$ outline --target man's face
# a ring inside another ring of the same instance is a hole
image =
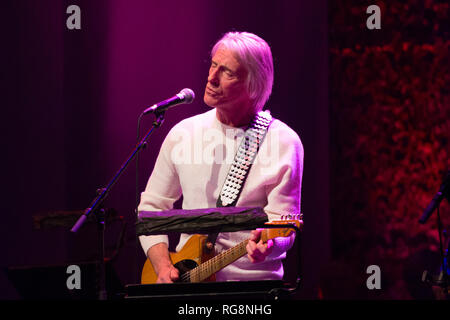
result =
[[[228,111],[235,110],[251,105],[251,101],[248,94],[246,85],[247,71],[235,57],[231,50],[219,48],[211,59],[211,65],[209,71],[208,81],[205,90],[204,101],[207,105]]]

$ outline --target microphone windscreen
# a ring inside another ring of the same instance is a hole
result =
[[[194,90],[188,89],[190,88],[186,88],[180,91],[182,92],[180,92],[185,98],[185,103],[189,104],[190,103],[195,99],[195,95],[193,91]]]

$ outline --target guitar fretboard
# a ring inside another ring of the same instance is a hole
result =
[[[209,260],[201,264],[197,267],[189,271],[190,282],[200,282],[206,279],[215,273],[238,259],[247,253],[246,247],[249,240],[246,240],[227,250],[220,253]]]
[[[200,282],[208,278],[215,273],[243,256],[247,253],[246,247],[249,240],[245,240],[237,245],[222,252],[191,270],[186,273],[187,277],[186,281],[191,282]],[[288,237],[293,231],[292,229],[280,227],[281,228],[271,228],[262,230],[261,235],[261,241],[265,244],[269,239],[273,239],[277,237]],[[292,224],[292,220],[285,220],[282,224],[286,225],[288,223]]]

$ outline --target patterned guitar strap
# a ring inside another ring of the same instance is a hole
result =
[[[238,200],[252,165],[262,143],[270,126],[273,121],[273,119],[269,111],[260,111],[252,121],[246,130],[243,138],[237,151],[233,162],[223,185],[216,204],[217,207],[224,207],[235,206]],[[218,234],[208,234],[207,246],[212,249]]]

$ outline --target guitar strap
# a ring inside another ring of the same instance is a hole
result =
[[[273,121],[273,119],[269,111],[260,111],[254,118],[246,130],[240,145],[237,151],[233,162],[223,185],[216,204],[216,207],[222,207],[235,206],[238,200],[254,160],[265,137],[269,127]],[[214,244],[218,234],[208,234],[207,242]]]

